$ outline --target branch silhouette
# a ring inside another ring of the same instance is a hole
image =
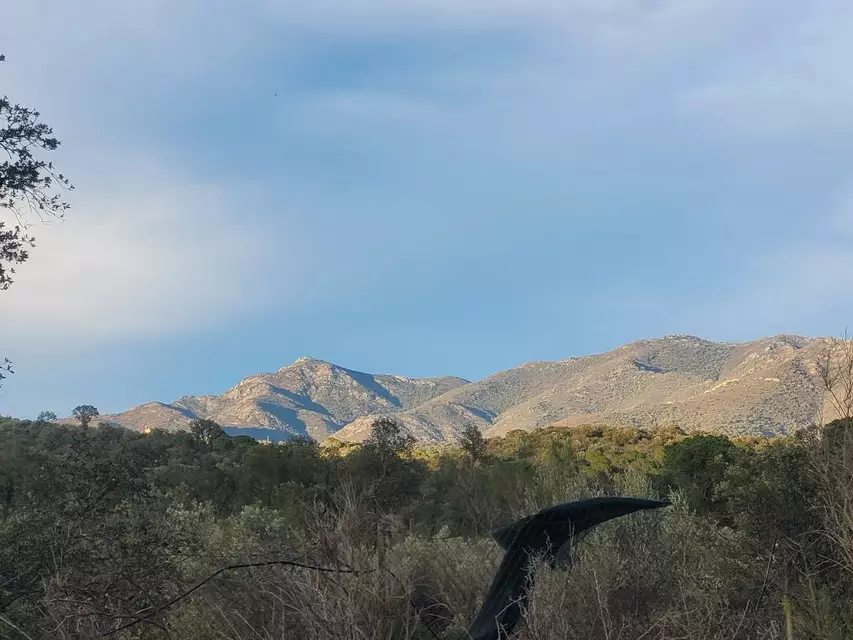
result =
[[[241,569],[271,566],[289,566],[322,572],[335,573],[364,574],[374,572],[376,569],[358,570],[331,568],[312,565],[290,560],[273,560],[260,562],[235,564],[221,568],[182,593],[163,604],[158,606],[148,613],[114,629],[101,634],[101,638],[111,636],[151,619],[189,596],[224,572]]]

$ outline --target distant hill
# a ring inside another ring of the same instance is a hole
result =
[[[185,396],[171,403],[149,402],[119,414],[100,416],[99,421],[120,425],[131,429],[160,428],[171,430],[185,429],[193,418],[209,418],[221,424],[232,435],[240,433],[274,439],[274,432],[281,432],[281,436],[304,435],[321,440],[361,416],[374,413],[396,413],[410,409],[469,382],[459,378],[412,379],[388,375],[375,375],[354,371],[312,358],[302,358],[276,372],[250,376],[219,396]]]
[[[220,396],[186,396],[170,404],[150,403],[100,419],[134,429],[155,428],[182,429],[195,417],[211,418],[228,428],[229,433],[307,435],[319,440],[331,435],[342,440],[362,441],[377,416],[392,416],[421,441],[453,441],[467,424],[474,424],[490,437],[516,429],[528,430],[552,424],[631,424],[642,427],[677,425],[687,430],[708,430],[736,434],[782,434],[814,422],[822,408],[822,397],[815,363],[827,339],[784,335],[743,343],[720,343],[682,335],[635,342],[606,353],[558,361],[528,363],[473,382],[453,377],[414,379],[357,372],[315,359],[303,358],[277,372],[248,377]]]

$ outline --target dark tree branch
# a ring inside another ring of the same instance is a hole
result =
[[[4,224],[0,221],[0,290],[7,289],[13,281],[14,270],[11,265],[24,263],[30,257],[27,248],[34,247],[34,238],[24,233],[28,226],[25,219],[26,212],[36,214],[43,223],[47,217],[63,218],[70,205],[58,191],[70,191],[74,187],[63,174],[57,171],[53,163],[35,156],[39,152],[53,152],[61,145],[49,125],[39,121],[40,113],[34,109],[13,103],[5,95],[0,98],[0,148],[6,157],[0,164],[0,208],[7,209],[13,213],[17,223],[12,229],[3,231]],[[5,61],[5,56],[0,55],[0,62]]]

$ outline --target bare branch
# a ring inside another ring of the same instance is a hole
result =
[[[237,564],[221,568],[189,589],[165,603],[155,608],[149,613],[108,632],[101,634],[101,637],[111,636],[136,625],[147,621],[186,598],[224,572],[240,569],[270,566],[288,566],[329,573],[345,573],[358,575],[373,572],[373,569],[361,571],[315,566],[288,560],[275,560],[262,562]]]
[[[853,342],[845,331],[843,338],[831,338],[829,342],[817,360],[818,373],[824,390],[828,395],[832,407],[836,414],[836,418],[845,419],[853,417]]]

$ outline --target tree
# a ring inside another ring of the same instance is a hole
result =
[[[370,435],[365,440],[360,448],[345,457],[343,466],[346,479],[358,493],[363,492],[376,505],[381,509],[392,509],[400,506],[419,494],[419,488],[424,476],[424,466],[422,461],[413,459],[409,455],[415,443],[414,437],[402,430],[397,422],[387,417],[381,417],[374,420]]]
[[[382,454],[398,455],[410,451],[415,442],[415,438],[409,434],[402,431],[398,423],[392,419],[387,417],[380,417],[373,422],[370,436],[364,441],[364,446],[368,448],[373,449]]]
[[[477,426],[473,424],[468,424],[463,429],[460,439],[460,445],[467,455],[475,462],[482,460],[485,456],[486,452],[486,440]]]
[[[794,539],[805,532],[818,530],[819,524],[815,520],[815,506],[817,499],[813,475],[809,468],[809,450],[795,439],[777,438],[758,446],[745,447],[734,463],[727,465],[722,479],[715,488],[715,497],[725,503],[730,521],[765,543],[769,543],[776,539]]]
[[[3,362],[0,365],[0,387],[2,387],[2,381],[6,378],[6,374],[13,374],[12,365],[11,361],[7,358],[4,358]]]
[[[85,428],[89,425],[92,419],[100,415],[98,409],[91,405],[79,405],[73,409],[72,414],[80,423],[81,426]]]
[[[41,411],[38,415],[36,419],[37,422],[56,422],[58,418],[57,414],[52,411]]]
[[[6,154],[0,166],[0,207],[13,213],[16,224],[9,228],[0,220],[0,290],[9,289],[15,269],[10,265],[24,263],[29,257],[28,248],[34,247],[34,238],[26,232],[28,226],[24,218],[27,212],[34,213],[42,220],[47,216],[61,218],[70,206],[55,189],[74,189],[68,179],[54,168],[53,164],[35,156],[34,151],[53,152],[59,147],[60,142],[53,134],[53,128],[39,121],[40,113],[34,109],[12,103],[5,94],[0,100],[0,149]],[[6,59],[0,53],[0,63]]]
[[[853,339],[848,338],[846,331],[842,338],[831,338],[829,342],[817,361],[819,375],[825,391],[827,394],[838,419],[846,419],[853,418]]]
[[[678,487],[684,490],[691,508],[706,513],[719,511],[724,505],[720,504],[716,489],[725,476],[727,469],[738,461],[739,453],[737,446],[725,436],[704,434],[693,436],[667,446],[664,451],[662,477],[671,486]]]
[[[212,420],[206,419],[193,419],[189,425],[189,429],[192,435],[199,441],[210,447],[218,438],[224,437],[225,433],[221,426]]]

